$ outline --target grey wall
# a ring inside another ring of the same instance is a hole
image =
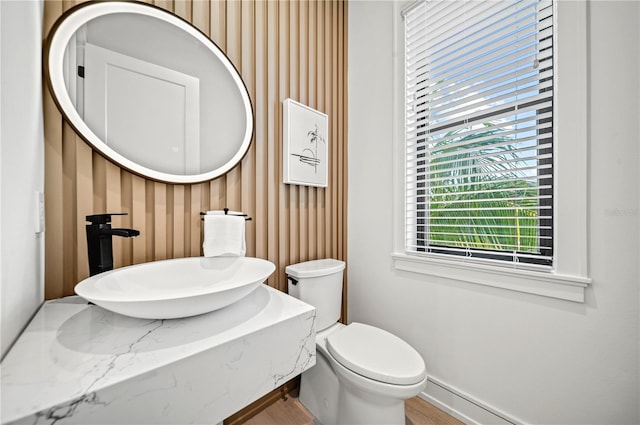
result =
[[[42,117],[41,50],[43,1],[2,1],[0,3],[0,91],[1,95],[0,114],[0,140],[1,144],[0,183],[1,187],[0,214],[1,227],[0,231],[1,317],[1,355],[3,356],[43,301],[44,234],[36,234],[36,192],[44,192],[44,147]]]

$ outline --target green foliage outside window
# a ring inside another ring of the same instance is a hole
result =
[[[427,167],[430,181],[436,183],[424,189],[429,198],[428,212],[425,218],[428,225],[429,245],[495,250],[501,251],[538,252],[539,240],[539,204],[537,184],[521,170],[523,163],[519,158],[520,153],[509,142],[509,138],[500,135],[504,130],[486,122],[482,130],[460,137],[454,137],[466,129],[449,132],[440,142],[435,142],[430,151],[435,153],[429,159]]]

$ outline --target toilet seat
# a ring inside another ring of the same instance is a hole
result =
[[[336,332],[331,333],[326,339],[327,350],[342,366],[358,374],[370,379],[390,384],[401,385],[410,385],[418,383],[426,378],[426,368],[423,360],[416,350],[403,340],[387,331],[371,326],[354,322]]]

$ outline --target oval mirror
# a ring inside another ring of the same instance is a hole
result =
[[[102,1],[82,4],[71,9],[57,21],[46,43],[44,66],[50,89],[58,106],[70,124],[85,140],[104,156],[128,170],[151,179],[172,183],[194,183],[213,179],[227,172],[240,161],[248,149],[253,133],[253,110],[247,89],[235,67],[222,51],[205,35],[186,21],[155,6],[134,2]]]

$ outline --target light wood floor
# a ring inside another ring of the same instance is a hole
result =
[[[244,423],[244,425],[313,425],[313,417],[301,404],[295,394],[289,394],[285,400],[281,399]],[[439,409],[417,397],[414,397],[406,402],[405,406],[406,420],[406,425],[463,425],[463,423]]]

